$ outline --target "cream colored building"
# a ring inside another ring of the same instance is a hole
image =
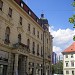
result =
[[[49,27],[48,20],[44,18],[44,14],[41,14],[41,18],[39,19],[27,5],[21,0],[0,0],[0,75],[24,75],[28,74],[29,75],[43,75],[44,72],[44,75],[51,75],[51,62],[52,46],[52,38],[53,40],[52,36],[49,31]]]
[[[63,75],[75,75],[75,42],[73,43],[72,44],[72,45],[67,48],[62,52],[63,54],[63,59],[64,57],[63,62]]]

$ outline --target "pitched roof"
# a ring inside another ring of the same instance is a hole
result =
[[[68,53],[75,52],[75,42],[73,42],[69,47],[65,49],[62,53]]]

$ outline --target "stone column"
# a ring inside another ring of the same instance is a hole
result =
[[[14,75],[18,75],[18,54],[15,54],[15,58],[14,67]]]
[[[12,71],[11,66],[11,53],[8,53],[8,64],[7,71],[7,75],[11,75],[11,69]]]

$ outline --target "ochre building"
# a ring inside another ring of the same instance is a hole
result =
[[[49,27],[48,20],[44,18],[44,14],[41,14],[41,18],[39,19],[29,7],[21,0],[0,0],[0,75],[51,75],[51,62],[52,46],[52,40],[53,38],[49,31]]]

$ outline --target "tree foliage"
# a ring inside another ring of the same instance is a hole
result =
[[[63,74],[63,65],[62,61],[60,61],[57,63],[52,65],[52,74]]]

